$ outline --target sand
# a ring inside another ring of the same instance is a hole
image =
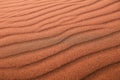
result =
[[[120,80],[120,0],[0,0],[0,80]]]

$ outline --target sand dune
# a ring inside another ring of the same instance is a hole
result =
[[[0,0],[0,80],[120,80],[120,0]]]

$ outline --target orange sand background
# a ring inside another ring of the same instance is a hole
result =
[[[0,80],[120,80],[120,0],[0,0]]]

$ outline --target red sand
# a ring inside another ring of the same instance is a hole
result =
[[[0,80],[120,80],[120,0],[0,0]]]

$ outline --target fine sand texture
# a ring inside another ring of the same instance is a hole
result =
[[[0,0],[0,80],[120,80],[120,0]]]

